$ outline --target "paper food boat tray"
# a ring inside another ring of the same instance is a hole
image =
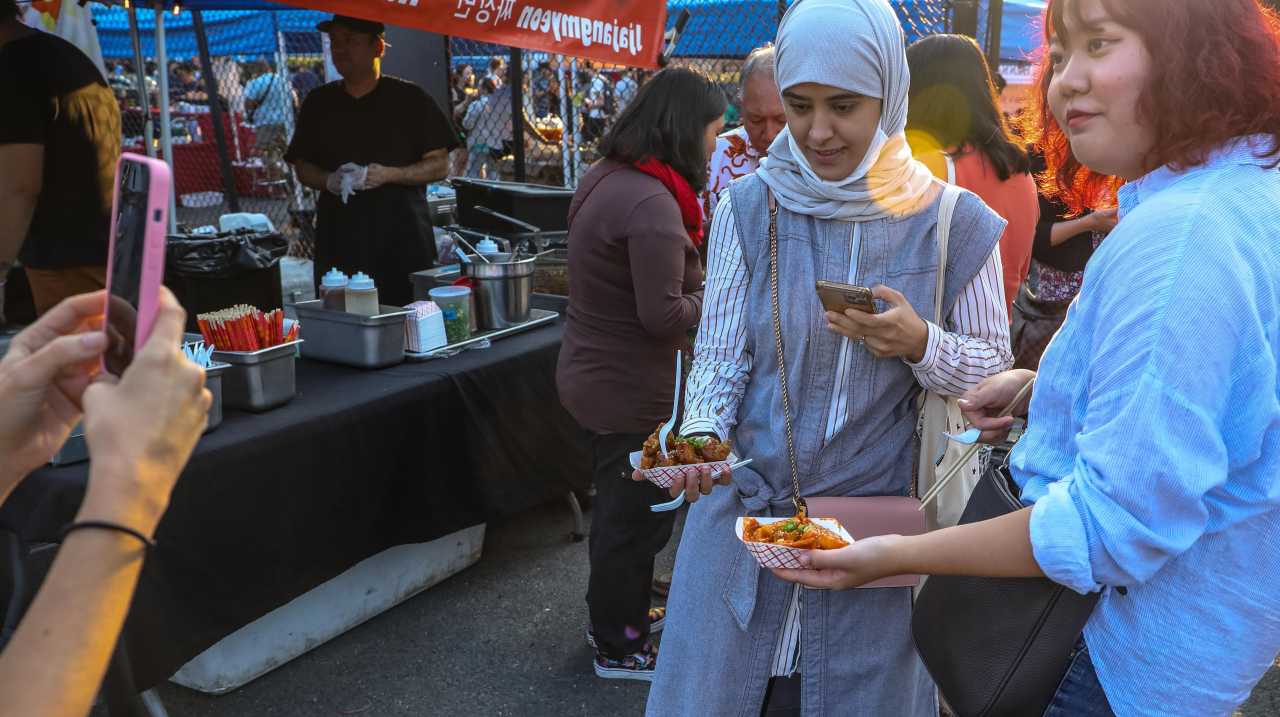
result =
[[[718,470],[724,470],[740,460],[732,450],[727,460],[693,465],[684,465],[654,468],[641,470],[640,467],[643,451],[635,451],[630,454],[630,463],[633,469],[639,471],[648,480],[661,488],[666,489],[677,483],[683,483],[687,474],[696,473],[701,465],[711,466],[713,473]]]
[[[807,550],[765,543],[744,541],[744,517],[738,517],[735,523],[735,532],[737,537],[746,547],[762,568],[783,568],[798,569],[802,568],[799,558]],[[835,533],[851,545],[855,539],[833,518],[811,518],[811,521]],[[793,519],[792,517],[755,517],[761,525],[781,522]]]

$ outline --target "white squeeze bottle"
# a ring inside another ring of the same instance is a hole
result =
[[[345,311],[346,302],[345,297],[345,290],[349,281],[347,275],[337,269],[333,268],[322,277],[320,289],[320,296],[323,308],[336,311]]]
[[[347,312],[367,316],[373,316],[380,313],[380,307],[377,290],[372,278],[362,272],[357,272],[348,282],[345,294],[345,306]]]

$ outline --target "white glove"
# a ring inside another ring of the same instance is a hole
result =
[[[341,197],[344,204],[348,201],[349,196],[365,188],[368,167],[351,163],[345,163],[327,177],[326,184],[326,189],[332,193]]]

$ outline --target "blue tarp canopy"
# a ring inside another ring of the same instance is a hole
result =
[[[1035,60],[1035,54],[1042,45],[1043,19],[1046,3],[1041,0],[1004,0],[1001,35],[1001,60]]]
[[[276,49],[276,30],[285,33],[286,51],[294,53],[320,53],[321,41],[315,26],[320,20],[328,18],[329,14],[307,10],[202,10],[203,18],[211,56],[230,55],[250,56],[272,54]],[[133,54],[128,28],[128,11],[120,7],[108,7],[95,4],[92,9],[103,56],[107,58],[131,58]],[[175,59],[192,58],[198,54],[190,9],[214,6],[221,8],[233,3],[250,4],[241,0],[222,0],[218,2],[185,2],[179,15],[166,14],[164,23],[168,56]],[[139,8],[137,13],[142,54],[147,57],[154,57],[154,11]],[[284,7],[255,1],[259,7]]]
[[[679,57],[742,58],[753,49],[774,40],[780,7],[778,0],[668,0],[668,28],[673,26],[681,11],[687,8],[692,14],[674,53]],[[1041,19],[1045,6],[1043,0],[1004,0],[1001,42],[1001,59],[1024,60],[1040,46]],[[900,17],[912,18],[904,27],[908,44],[926,35],[947,32],[947,16],[938,0],[891,0]],[[987,3],[983,1],[979,16],[985,22]]]
[[[668,29],[673,26],[682,10],[689,9],[690,17],[674,53],[676,57],[742,58],[753,49],[774,40],[780,9],[779,0],[668,0]],[[891,0],[900,17],[909,16],[915,21],[904,26],[908,43],[928,34],[946,32],[946,22],[937,0]]]

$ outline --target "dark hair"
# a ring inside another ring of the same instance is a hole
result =
[[[707,183],[708,161],[704,140],[707,126],[724,114],[727,104],[725,94],[714,82],[695,72],[681,68],[668,68],[657,73],[642,86],[601,142],[599,148],[600,155],[620,162],[633,163],[653,158],[668,164],[689,182],[695,191],[701,191]]]
[[[493,79],[487,77],[482,80],[480,87],[483,94],[487,95],[492,94],[497,90],[497,86]]]
[[[1012,139],[1004,118],[998,107],[995,88],[989,68],[980,48],[973,39],[962,35],[943,34],[926,37],[912,44],[906,51],[911,78],[908,107],[907,128],[909,134],[928,135],[929,141],[943,148],[969,145],[983,153],[991,162],[1002,182],[1015,174],[1030,172],[1030,162],[1026,151]]]
[[[1280,165],[1280,13],[1263,7],[1255,0],[1216,0],[1212,3],[1192,2],[1167,3],[1156,0],[1100,0],[1111,20],[1138,33],[1150,59],[1151,72],[1138,100],[1139,119],[1153,127],[1156,142],[1145,161],[1149,170],[1168,164],[1179,170],[1203,164],[1214,149],[1232,138],[1257,134],[1270,135],[1270,145],[1262,154]],[[1075,213],[1094,206],[1099,197],[1114,195],[1119,180],[1098,174],[1080,163],[1071,152],[1069,140],[1050,110],[1048,97],[1054,70],[1047,49],[1055,38],[1069,39],[1065,16],[1080,21],[1080,3],[1069,0],[1049,0],[1044,30],[1045,46],[1037,76],[1035,101],[1024,119],[1028,136],[1045,155],[1046,171],[1039,176],[1042,192],[1061,200]]]
[[[500,67],[503,63],[503,59],[499,57],[492,57],[490,60],[488,65],[491,70]]]
[[[17,19],[21,14],[16,0],[0,0],[0,22],[6,22]]]

